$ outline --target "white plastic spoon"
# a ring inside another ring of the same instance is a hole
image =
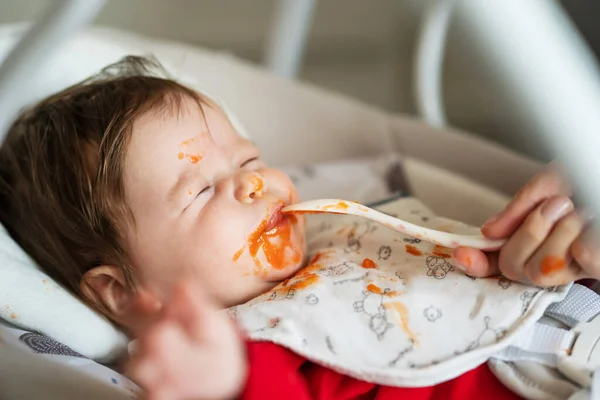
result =
[[[450,248],[454,248],[462,246],[474,248],[489,251],[498,250],[505,242],[505,240],[494,240],[488,239],[481,235],[466,235],[444,232],[419,226],[388,215],[355,202],[336,199],[321,199],[303,202],[291,205],[283,208],[280,212],[287,213],[322,213],[345,214],[359,216],[367,218],[383,225],[391,229],[416,238],[438,245]]]

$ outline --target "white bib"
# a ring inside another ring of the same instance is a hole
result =
[[[269,292],[228,311],[246,331],[251,339],[277,343],[315,362],[361,380],[389,386],[414,387],[434,385],[458,376],[485,362],[496,353],[510,345],[520,333],[531,327],[542,315],[548,305],[563,299],[570,285],[543,289],[513,282],[501,277],[474,279],[455,269],[449,258],[450,250],[405,236],[365,219],[349,216],[309,216],[307,235],[308,251],[313,260],[307,267]],[[414,223],[449,232],[473,233],[473,228],[435,216],[414,199],[401,199],[377,209]]]

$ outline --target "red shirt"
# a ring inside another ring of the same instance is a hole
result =
[[[270,399],[293,400],[368,400],[393,400],[400,399],[429,400],[439,399],[450,400],[477,399],[485,397],[486,400],[521,399],[498,381],[485,364],[457,378],[435,386],[420,388],[401,388],[382,386],[357,380],[311,362],[287,349],[272,343],[262,342],[249,342],[247,346],[249,365],[249,377],[241,398],[245,400],[266,400]]]

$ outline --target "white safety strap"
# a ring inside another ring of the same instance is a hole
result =
[[[505,349],[493,357],[505,361],[519,361],[521,360],[534,361],[550,367],[556,367],[557,363],[556,358],[558,354],[566,352],[572,347],[575,337],[573,332],[563,329],[539,323],[536,323],[528,332],[523,334],[510,346]]]
[[[574,284],[569,291],[566,297],[563,301],[556,303],[550,305],[544,314],[549,317],[561,322],[572,328],[579,323],[591,320],[600,313],[600,296],[595,292],[582,285]]]
[[[519,337],[512,345],[493,357],[507,362],[524,361],[531,361],[554,368],[557,368],[574,379],[583,376],[581,371],[571,375],[571,370],[569,364],[582,367],[584,372],[586,368],[596,368],[591,380],[587,381],[586,385],[591,383],[591,399],[600,400],[600,369],[597,364],[598,356],[595,350],[596,344],[600,345],[600,325],[595,318],[600,315],[600,296],[595,292],[583,286],[575,284],[571,288],[564,300],[549,306],[544,315],[568,326],[569,330],[547,325],[539,322],[526,333]],[[565,372],[565,365],[570,369]],[[580,384],[584,381],[578,379]]]

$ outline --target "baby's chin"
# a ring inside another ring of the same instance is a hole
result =
[[[305,263],[303,258],[299,262],[295,263],[291,263],[283,268],[281,269],[272,269],[267,273],[265,281],[276,284],[281,282],[294,276],[297,272],[303,268]]]

